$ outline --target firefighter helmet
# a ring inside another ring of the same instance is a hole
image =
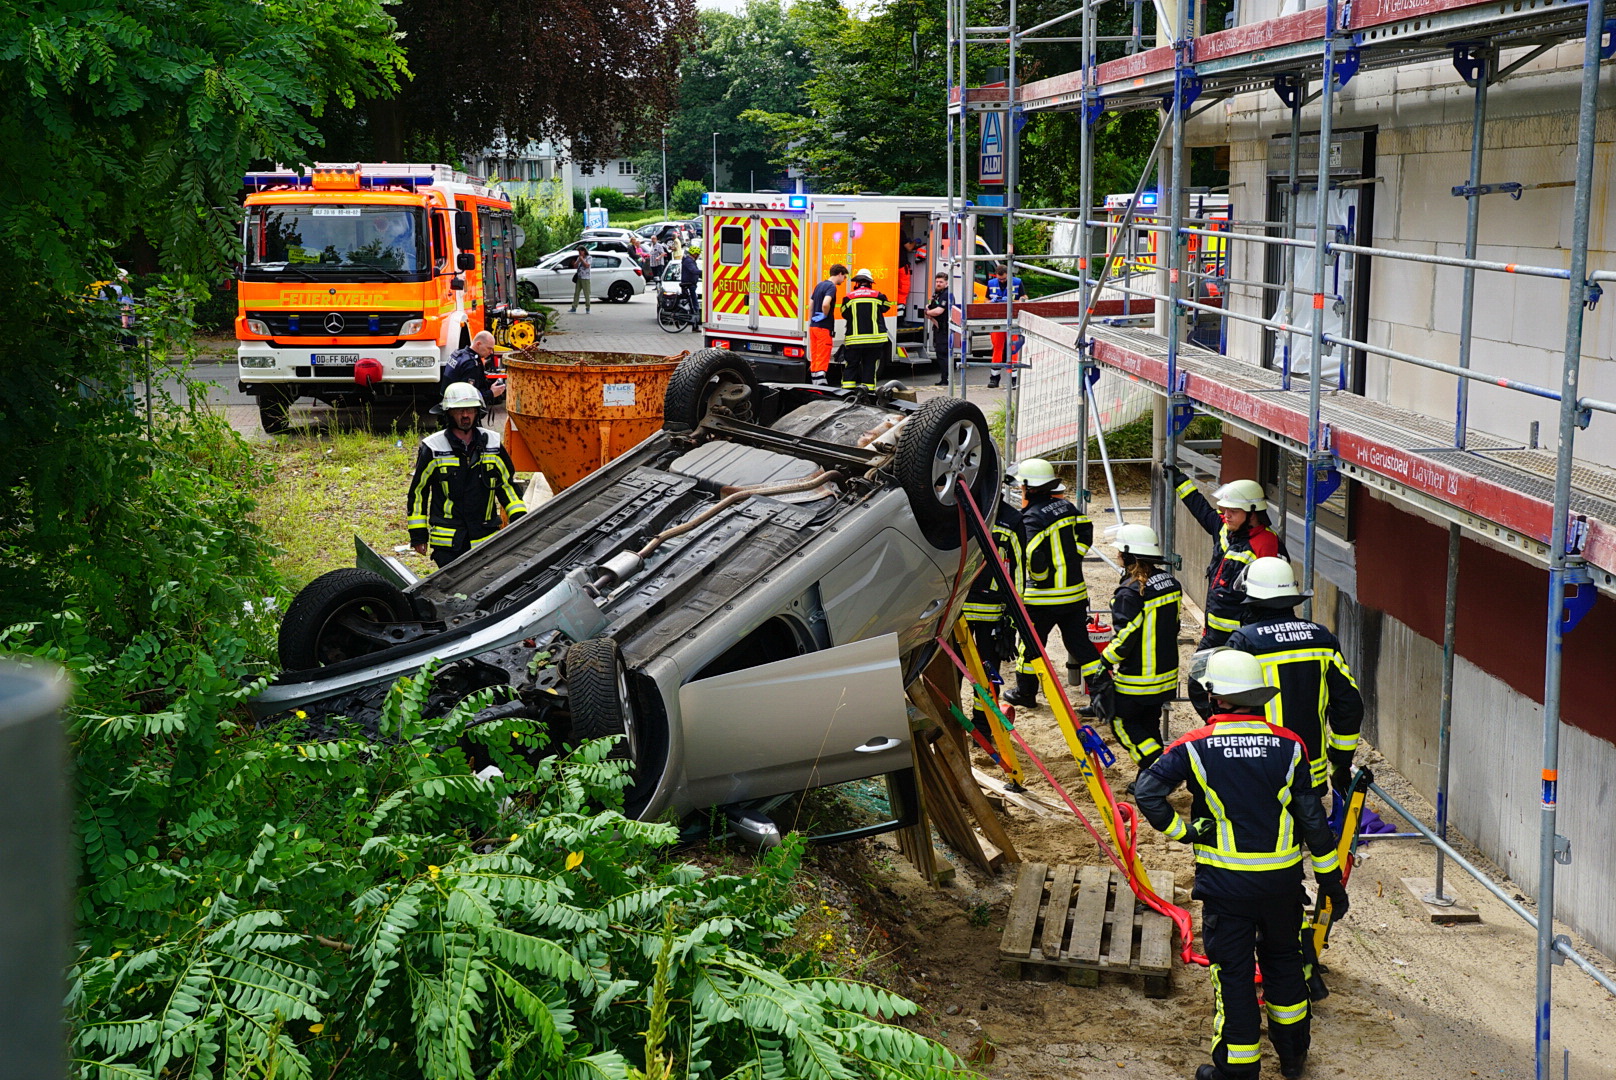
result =
[[[1284,600],[1289,607],[1307,597],[1296,580],[1293,567],[1287,560],[1277,557],[1263,557],[1255,560],[1243,571],[1236,583],[1236,588],[1242,588],[1250,602]]]
[[[866,268],[859,268],[853,275],[852,280],[856,282],[862,281],[868,283],[873,283],[874,279],[870,270]]]
[[[1217,506],[1251,512],[1262,511],[1268,508],[1263,488],[1256,480],[1242,479],[1225,484],[1216,491],[1214,496]]]
[[[1255,656],[1235,649],[1219,648],[1209,650],[1198,676],[1191,673],[1213,698],[1241,707],[1255,707],[1264,705],[1279,692],[1278,688],[1264,684],[1261,665]]]
[[[484,404],[482,397],[476,388],[469,383],[461,381],[449,384],[445,390],[441,404],[441,409],[446,412],[453,409],[466,408],[483,408]]]
[[[1125,524],[1117,531],[1114,542],[1119,552],[1137,558],[1162,559],[1162,553],[1157,535],[1153,529],[1143,524]]]
[[[1022,460],[1012,475],[1018,481],[1030,488],[1044,488],[1054,484],[1056,492],[1064,490],[1051,463],[1045,459],[1035,457]]]

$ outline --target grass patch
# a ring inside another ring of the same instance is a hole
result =
[[[608,223],[611,227],[632,228],[664,220],[680,219],[680,215],[670,210],[669,215],[664,215],[660,205],[652,209],[631,212],[609,213]]]
[[[327,570],[354,565],[356,533],[381,554],[396,554],[413,572],[424,576],[434,568],[429,559],[408,550],[395,552],[394,547],[407,543],[406,492],[413,467],[419,435],[410,433],[381,435],[357,430],[340,430],[329,435],[290,434],[253,446],[256,455],[275,469],[275,482],[257,491],[258,505],[251,517],[266,530],[280,551],[276,563],[294,591]]]

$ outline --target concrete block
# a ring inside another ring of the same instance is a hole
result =
[[[1564,351],[1564,324],[1568,301],[1568,283],[1547,278],[1526,277],[1522,278],[1505,278],[1499,282],[1499,291],[1512,293],[1512,314],[1510,333],[1501,339],[1524,346],[1534,346],[1547,350]],[[1558,379],[1553,379],[1551,385],[1558,383]],[[1489,277],[1503,278],[1502,274]]]
[[[1369,309],[1372,319],[1420,327],[1432,327],[1434,287],[1437,267],[1431,265],[1376,258],[1373,268]]]
[[[1462,202],[1451,195],[1452,184],[1462,183],[1468,171],[1467,155],[1452,152],[1404,155],[1401,190],[1390,194],[1402,204],[1398,217],[1400,239],[1450,242],[1464,234],[1465,212]]]

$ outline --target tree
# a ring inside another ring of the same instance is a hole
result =
[[[455,4],[402,0],[392,6],[414,76],[394,98],[372,102],[363,126],[347,125],[354,149],[397,161],[411,148],[426,147],[464,152],[495,145],[521,146],[541,140],[567,140],[574,159],[604,160],[653,138],[674,102],[678,62],[695,28],[693,0],[543,0],[484,0]]]
[[[796,113],[760,109],[742,116],[773,131],[777,162],[807,167],[816,189],[842,191],[872,189],[890,193],[939,195],[945,190],[948,161],[945,117],[946,23],[939,8],[922,0],[890,0],[867,19],[853,18],[838,0],[805,0],[791,10],[806,27],[814,75],[806,85],[807,110]]]
[[[771,186],[781,173],[773,161],[773,135],[768,128],[743,116],[753,109],[771,113],[799,113],[807,106],[804,86],[810,75],[806,25],[799,6],[786,10],[778,0],[750,0],[741,15],[711,10],[700,12],[700,43],[679,65],[678,109],[666,129],[668,181],[670,188],[681,179],[712,181],[713,135],[717,133],[718,157],[733,187],[747,187],[755,174],[760,186]],[[662,177],[661,137],[654,135],[637,158],[640,175],[648,179]],[[655,191],[656,180],[646,186]]]

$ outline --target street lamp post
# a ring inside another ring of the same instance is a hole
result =
[[[662,131],[662,181],[661,186],[663,206],[663,219],[667,220],[669,211],[669,201],[667,181],[666,127]]]
[[[712,156],[713,180],[713,186],[712,190],[716,191],[718,186],[717,161],[717,147],[718,131],[712,134],[713,145]]]

